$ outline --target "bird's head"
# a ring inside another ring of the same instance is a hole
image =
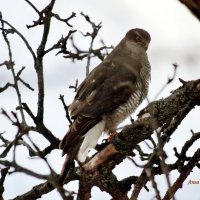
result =
[[[125,41],[127,45],[131,48],[136,48],[136,47],[144,49],[146,51],[148,49],[148,45],[149,45],[151,39],[150,34],[146,31],[142,29],[136,28],[137,29],[132,29],[128,31],[125,37]]]

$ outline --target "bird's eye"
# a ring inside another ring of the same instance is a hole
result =
[[[142,37],[141,37],[137,35],[135,39],[137,43],[138,42],[141,42],[142,41]]]

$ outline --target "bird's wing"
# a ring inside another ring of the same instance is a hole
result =
[[[80,86],[74,100],[69,108],[71,112],[71,116],[73,117],[81,114],[86,117],[96,118],[96,117],[111,113],[118,107],[122,104],[126,102],[128,97],[132,94],[135,89],[135,84],[136,78],[139,78],[138,75],[133,69],[134,68],[127,65],[123,66],[117,62],[107,61],[108,62],[102,63],[93,70]]]
[[[71,115],[75,120],[67,133],[60,144],[60,148],[63,149],[63,154],[68,153],[72,153],[74,144],[80,146],[83,140],[86,133],[101,120],[103,115],[110,114],[121,105],[126,102],[131,95],[135,89],[135,82],[138,75],[128,66],[121,66],[119,63],[110,61],[107,60],[95,68],[84,81],[79,87],[77,93],[73,102],[70,106]]]

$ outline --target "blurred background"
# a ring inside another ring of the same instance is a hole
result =
[[[185,80],[192,80],[200,78],[200,26],[199,22],[184,5],[175,0],[155,0],[151,1],[141,0],[126,0],[122,1],[118,0],[103,0],[99,1],[95,0],[75,0],[71,1],[61,0],[57,0],[55,5],[54,12],[59,14],[63,18],[69,17],[73,11],[78,16],[69,21],[77,31],[74,36],[75,43],[83,50],[88,49],[89,45],[89,40],[81,35],[81,32],[85,33],[91,31],[91,27],[80,14],[80,11],[90,16],[91,20],[97,24],[102,22],[102,27],[94,44],[96,48],[100,47],[102,38],[107,46],[116,46],[130,28],[142,28],[146,30],[150,33],[152,39],[148,50],[148,54],[152,69],[152,75],[148,98],[152,101],[162,87],[173,74],[173,63],[178,63],[177,75],[174,81],[159,95],[158,99],[169,95],[171,91],[182,85],[177,78]],[[54,56],[58,52],[54,51],[46,56],[44,64],[45,86],[46,91],[45,96],[45,124],[52,132],[55,136],[61,139],[68,129],[68,123],[66,119],[64,110],[59,98],[60,93],[65,95],[65,100],[68,104],[72,101],[75,94],[68,86],[75,84],[76,79],[80,82],[85,78],[85,72],[86,60],[73,63],[69,60],[63,58],[62,55]],[[26,24],[31,25],[33,20],[37,20],[38,16],[28,4],[22,0],[1,0],[0,9],[4,19],[8,21],[24,35],[30,43],[35,51],[41,40],[42,34],[42,27],[38,27],[31,29],[26,29]],[[9,35],[10,39],[16,71],[20,70],[23,65],[26,69],[21,76],[35,89],[34,93],[20,84],[20,89],[22,97],[22,101],[27,103],[34,113],[36,113],[37,107],[37,82],[36,75],[34,70],[32,58],[22,41],[15,35]],[[191,137],[191,129],[195,132],[199,131],[200,109],[197,107],[188,115],[173,135],[170,144],[166,145],[166,150],[168,157],[167,162],[169,163],[175,160],[173,148],[175,145],[179,151],[187,139]],[[9,199],[21,194],[29,190],[35,185],[42,182],[39,180],[19,173],[6,177],[4,199]],[[188,185],[189,180],[200,180],[200,172],[195,168],[183,185],[183,188],[176,193],[176,199],[181,200],[191,199],[196,200],[200,200],[200,193],[198,192],[200,185]],[[48,168],[44,162],[39,159],[29,157],[26,147],[17,148],[17,159],[18,163],[39,173],[49,173]],[[4,108],[7,112],[15,111],[17,105],[17,97],[15,92],[11,87],[0,95],[0,108]],[[70,29],[63,23],[53,20],[47,46],[51,47],[62,35],[66,35]],[[132,175],[138,175],[141,170],[133,165],[134,164],[127,160],[114,169],[114,172],[117,176],[119,180]],[[16,130],[4,116],[0,115],[0,133],[5,132],[4,136],[11,140],[15,137]],[[63,162],[60,150],[54,150],[48,157],[49,162],[55,171],[59,173]],[[0,87],[4,86],[8,81],[13,82],[11,72],[4,67],[0,67]],[[0,37],[0,64],[8,59],[8,51],[1,34]],[[93,188],[91,199],[99,200],[104,199],[110,199],[111,197],[97,188]],[[35,133],[31,133],[30,135],[34,142],[42,149],[48,145],[47,141],[42,137]],[[143,189],[138,199],[154,199],[155,194],[149,182],[150,193]],[[158,181],[161,194],[165,194],[166,187],[166,179],[162,176],[157,176],[156,179]],[[40,198],[43,200],[61,199],[56,190]],[[40,10],[50,2],[46,0],[33,0],[32,3]],[[78,186],[76,181],[66,185],[68,190],[77,190]],[[91,69],[101,62],[97,59],[93,59],[91,63]],[[135,119],[136,113],[148,103],[145,100],[133,116]],[[172,181],[176,180],[177,174],[175,171],[170,177]],[[199,144],[195,143],[189,153],[193,153]],[[27,118],[30,125],[34,123]],[[12,158],[11,152],[7,157]],[[150,150],[144,146],[148,152]]]

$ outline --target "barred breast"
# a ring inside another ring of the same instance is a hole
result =
[[[136,89],[129,99],[128,99],[126,103],[117,108],[115,112],[105,117],[106,124],[105,125],[105,131],[114,131],[118,125],[134,112],[136,109],[141,103],[147,95],[150,77],[150,66],[149,64],[144,67],[143,67],[140,73],[140,79],[139,76],[135,84],[136,88]]]

